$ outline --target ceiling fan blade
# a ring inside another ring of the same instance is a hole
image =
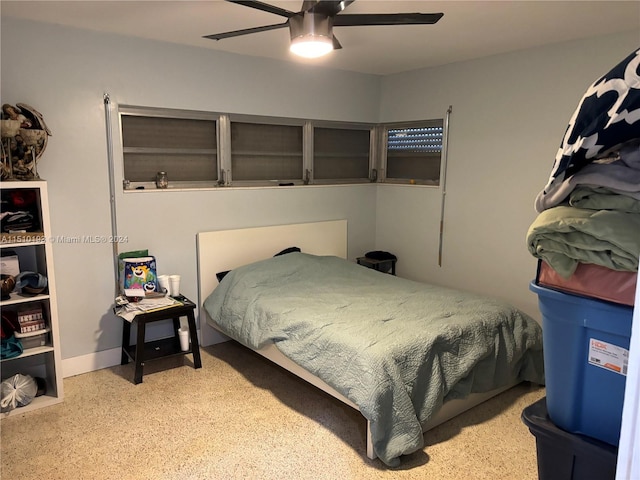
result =
[[[365,26],[392,25],[433,24],[437,22],[443,17],[444,13],[396,13],[394,14],[342,14],[334,17],[333,22],[333,26]]]
[[[258,1],[246,0],[227,0],[228,2],[237,4],[271,13],[282,16],[288,18],[294,16],[297,12],[292,12],[288,10],[280,8],[279,7],[262,2]]]
[[[280,24],[276,24],[238,30],[203,36],[203,38],[206,38],[214,40],[218,40],[244,35],[272,30],[281,28],[288,27],[289,23],[288,21]]]
[[[326,15],[331,17],[336,15],[342,11],[356,0],[344,0],[340,1],[330,0],[303,0],[302,11],[308,11],[312,13],[316,13]]]

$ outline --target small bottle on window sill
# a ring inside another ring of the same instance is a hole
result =
[[[168,177],[166,172],[162,171],[156,173],[156,187],[160,189],[166,189],[168,186]]]

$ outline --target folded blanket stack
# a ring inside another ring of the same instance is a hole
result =
[[[579,263],[597,264],[614,270],[637,272],[640,252],[640,48],[591,85],[583,97],[572,117],[556,157],[548,183],[535,199],[535,208],[539,215],[527,231],[527,245],[532,255],[545,261],[564,278],[570,278]]]

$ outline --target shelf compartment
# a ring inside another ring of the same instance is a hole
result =
[[[34,398],[28,405],[21,407],[16,408],[8,412],[2,414],[2,418],[7,417],[14,415],[19,415],[45,407],[51,406],[63,402],[61,397],[46,394]]]
[[[23,407],[19,407],[1,415],[4,417],[16,414],[21,414],[47,406],[62,402],[62,385],[60,385],[55,367],[54,359],[55,353],[52,347],[40,347],[27,350],[20,356],[13,359],[4,359],[2,362],[2,381],[3,381],[17,374],[29,375],[34,378],[40,377],[44,379],[46,383],[46,394],[34,398],[31,403]],[[18,359],[22,361],[9,361]],[[38,351],[41,355],[35,355]]]
[[[21,355],[15,357],[2,359],[1,358],[0,362],[4,363],[23,359],[30,356],[42,355],[43,354],[54,351],[53,347],[49,345],[44,345],[46,346],[41,346],[25,349]]]
[[[50,297],[48,293],[28,296],[18,293],[14,292],[10,294],[10,299],[0,301],[0,305],[3,307],[11,305],[15,305],[25,303],[49,299]]]

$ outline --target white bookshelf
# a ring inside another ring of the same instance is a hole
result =
[[[46,382],[46,393],[33,399],[28,405],[16,408],[2,415],[3,418],[60,403],[63,399],[63,384],[56,289],[52,246],[47,185],[46,181],[0,181],[0,189],[3,199],[13,191],[20,193],[35,194],[36,201],[35,208],[30,208],[34,214],[33,228],[29,228],[25,231],[7,232],[3,228],[0,234],[0,248],[3,254],[14,251],[18,257],[21,271],[35,271],[47,277],[47,288],[41,294],[29,296],[13,292],[8,299],[0,301],[0,306],[3,311],[17,310],[31,306],[41,308],[44,316],[46,325],[49,329],[44,346],[36,346],[25,348],[22,354],[13,358],[1,359],[0,369],[2,381],[18,373],[44,378]],[[8,207],[3,203],[2,210]]]

